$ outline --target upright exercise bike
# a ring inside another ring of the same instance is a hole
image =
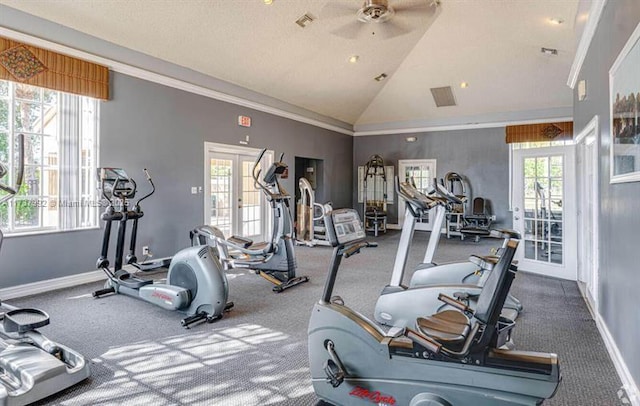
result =
[[[192,244],[203,244],[212,245],[216,247],[221,260],[226,269],[242,268],[254,270],[258,274],[273,284],[272,291],[279,293],[289,288],[296,286],[309,280],[308,276],[295,276],[297,267],[294,250],[292,220],[290,209],[290,203],[291,197],[278,180],[289,170],[287,166],[282,160],[285,154],[281,155],[279,160],[271,165],[262,179],[260,180],[261,171],[258,167],[266,151],[264,148],[255,161],[252,172],[255,186],[263,192],[271,207],[274,224],[270,241],[255,242],[250,239],[239,236],[232,236],[227,239],[218,228],[211,226],[202,226],[191,231]]]
[[[90,373],[89,363],[82,355],[68,347],[50,340],[36,330],[50,323],[49,316],[42,310],[31,308],[19,308],[3,302],[0,307],[0,405],[26,405],[47,397],[72,386],[89,377]],[[21,133],[18,138],[18,150],[19,164],[14,187],[0,181],[0,190],[6,193],[0,200],[0,205],[16,195],[22,183],[24,163],[24,137]],[[8,168],[0,162],[0,179],[8,174]],[[0,248],[4,238],[0,229]]]
[[[443,197],[425,195],[419,191],[410,182],[399,182],[396,177],[396,190],[399,197],[405,201],[406,212],[390,283],[383,289],[376,303],[374,317],[379,323],[390,326],[411,326],[415,320],[426,312],[435,313],[449,306],[437,299],[441,292],[465,301],[471,308],[475,307],[484,285],[500,257],[492,256],[483,257],[471,255],[468,262],[456,263],[441,265],[445,268],[464,269],[466,274],[482,276],[475,277],[473,282],[465,281],[461,276],[459,280],[450,279],[445,282],[421,285],[416,285],[412,279],[408,287],[403,284],[404,274],[417,219],[422,218],[429,210],[436,210],[436,218],[426,256],[432,256],[439,237],[439,231],[444,213],[444,205],[447,200]],[[502,316],[515,321],[522,306],[508,299],[502,311]],[[503,252],[509,240],[519,238],[519,234],[511,230],[493,230],[492,235],[496,238],[503,238]],[[437,271],[441,267],[429,264],[419,264],[417,272]]]
[[[516,272],[510,266],[519,241],[511,238],[485,284],[475,310],[446,295],[440,295],[442,301],[455,308],[432,315],[418,318],[411,327],[390,329],[387,334],[364,316],[346,306],[342,298],[332,296],[341,260],[359,253],[367,245],[358,213],[351,209],[341,209],[327,214],[325,221],[334,250],[322,298],[313,308],[308,330],[308,342],[310,366],[313,388],[318,398],[336,405],[368,405],[372,403],[387,405],[436,406],[468,405],[481,406],[539,406],[546,399],[553,397],[561,380],[557,354],[513,350],[505,346],[516,323],[500,318],[500,312]]]
[[[135,197],[137,186],[134,180],[122,168],[98,168],[103,197],[110,202],[101,216],[105,223],[101,255],[97,262],[97,267],[105,272],[108,278],[104,289],[93,292],[93,296],[97,298],[112,293],[128,295],[157,305],[165,309],[178,311],[187,315],[180,323],[186,328],[195,323],[204,321],[211,322],[222,317],[225,312],[233,307],[233,303],[228,301],[228,284],[223,267],[211,246],[192,246],[177,253],[172,259],[168,271],[166,283],[156,283],[149,279],[143,279],[118,266],[122,264],[123,249],[125,242],[126,226],[129,219],[134,221],[131,236],[131,252],[129,259],[134,258],[138,221],[144,215],[140,203],[154,193],[155,187],[148,170],[144,170],[147,180],[151,186],[151,191],[136,202],[132,211],[128,206],[128,200]],[[108,251],[111,227],[114,220],[119,223],[115,258],[116,270],[109,269]],[[115,210],[117,205],[121,210]]]

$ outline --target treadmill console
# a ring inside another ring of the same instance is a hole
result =
[[[363,240],[367,237],[362,227],[361,221],[357,211],[353,209],[337,209],[327,213],[324,218],[328,241],[334,246],[343,245]]]

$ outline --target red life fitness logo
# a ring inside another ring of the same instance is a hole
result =
[[[394,397],[390,395],[384,394],[379,391],[371,391],[367,389],[359,387],[355,387],[349,394],[351,396],[357,397],[379,405],[387,405],[391,406],[396,404],[396,401]]]
[[[172,297],[157,290],[156,290],[152,293],[152,297],[156,297],[160,299],[164,300],[168,302],[172,302],[173,298]]]

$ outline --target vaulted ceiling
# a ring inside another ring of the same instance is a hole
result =
[[[414,122],[461,117],[469,118],[507,112],[516,113],[572,106],[572,93],[566,84],[576,46],[574,35],[579,0],[441,0],[438,7],[432,5],[433,0],[388,0],[397,13],[389,21],[378,24],[358,22],[356,14],[364,0],[273,0],[269,6],[262,0],[154,0],[0,0],[3,4],[105,40],[194,70],[332,118],[357,126]],[[457,106],[436,107],[429,88],[451,86]],[[303,29],[295,21],[306,14],[313,19]],[[558,50],[556,55],[541,53],[542,47]],[[383,73],[388,77],[378,82],[373,78]],[[358,55],[357,63],[349,63],[349,57]],[[469,87],[461,88],[461,82],[467,82]]]

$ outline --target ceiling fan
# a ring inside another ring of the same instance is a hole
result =
[[[330,1],[321,11],[320,18],[328,20],[346,19],[350,20],[330,32],[336,35],[348,39],[356,39],[366,34],[380,37],[386,39],[400,36],[420,27],[428,27],[438,14],[440,4],[440,0],[398,0],[390,2],[386,0],[364,0],[360,7],[352,0]]]

